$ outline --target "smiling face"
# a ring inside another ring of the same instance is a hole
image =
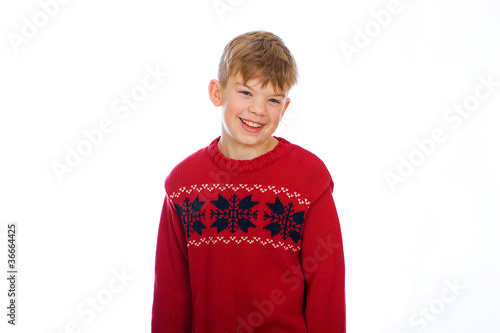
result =
[[[210,98],[214,105],[222,107],[222,131],[219,146],[220,151],[229,158],[236,159],[250,159],[261,155],[273,149],[279,143],[272,135],[275,131],[290,102],[285,92],[275,92],[271,83],[263,87],[258,79],[251,79],[244,84],[241,76],[238,74],[229,78],[224,89],[218,80],[210,80],[209,89]]]

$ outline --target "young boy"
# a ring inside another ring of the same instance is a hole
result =
[[[222,109],[222,134],[204,148],[187,157],[172,170],[165,182],[166,193],[158,232],[152,317],[152,332],[185,333],[247,333],[251,332],[290,333],[345,333],[344,259],[340,225],[332,196],[333,181],[323,162],[310,152],[282,138],[272,136],[290,103],[288,92],[297,80],[296,64],[292,55],[279,37],[267,32],[257,31],[237,36],[226,46],[219,65],[219,78],[209,82],[209,95],[213,104]]]

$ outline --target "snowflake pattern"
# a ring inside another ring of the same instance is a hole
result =
[[[217,200],[211,201],[216,208],[215,210],[211,210],[211,218],[216,218],[215,222],[210,227],[216,227],[218,235],[222,231],[228,228],[230,232],[234,234],[238,228],[247,234],[250,227],[255,228],[257,227],[251,222],[251,219],[255,220],[257,217],[257,210],[251,209],[259,203],[259,202],[251,200],[251,195],[249,195],[240,200],[236,194],[231,195],[229,200],[220,194],[219,194]]]
[[[205,217],[205,210],[201,211],[201,207],[206,203],[202,200],[200,203],[198,195],[191,203],[188,198],[185,198],[182,205],[174,204],[176,210],[184,225],[185,230],[187,238],[189,239],[194,231],[200,235],[202,235],[202,229],[207,227],[201,222]]]
[[[271,213],[264,211],[264,221],[268,220],[272,221],[263,228],[270,231],[271,231],[271,237],[281,234],[284,241],[289,237],[296,243],[302,238],[302,230],[304,222],[304,217],[305,211],[295,212],[292,201],[285,206],[284,206],[277,196],[274,203],[266,203]]]

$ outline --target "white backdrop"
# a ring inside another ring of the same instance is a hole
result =
[[[220,111],[208,101],[208,81],[216,77],[218,62],[223,48],[231,38],[248,31],[267,30],[281,36],[297,60],[300,78],[290,95],[292,102],[277,134],[315,153],[327,164],[335,183],[334,195],[343,232],[346,267],[347,328],[349,333],[499,332],[500,280],[499,144],[500,68],[500,4],[491,0],[452,0],[314,1],[212,0],[170,1],[25,0],[0,3],[1,42],[0,47],[0,242],[2,275],[0,290],[1,332],[148,332],[150,328],[156,238],[164,191],[164,178],[175,164],[220,134]],[[17,222],[17,273],[16,326],[8,325],[7,225]]]

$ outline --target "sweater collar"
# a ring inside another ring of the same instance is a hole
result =
[[[206,150],[213,162],[222,169],[233,172],[250,171],[254,171],[264,167],[272,163],[277,160],[287,152],[291,148],[292,144],[284,138],[279,137],[275,137],[279,142],[272,150],[255,158],[247,160],[237,160],[228,158],[222,154],[218,148],[217,144],[220,138],[220,135],[210,143]]]

